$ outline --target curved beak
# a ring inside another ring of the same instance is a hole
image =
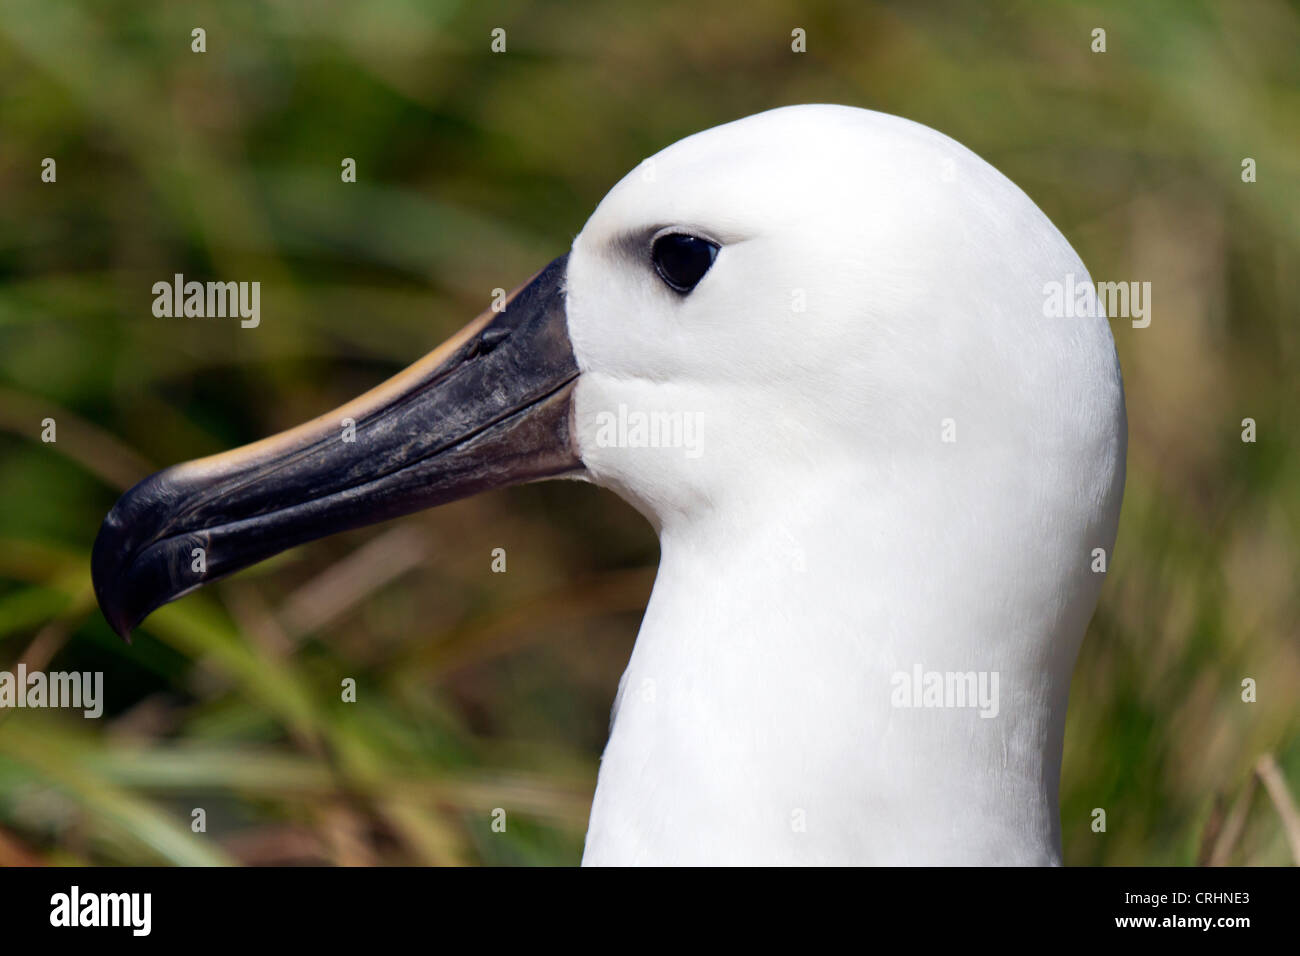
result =
[[[145,479],[123,495],[104,520],[92,551],[92,577],[98,602],[111,627],[124,638],[154,609],[199,587],[301,543],[438,505],[489,489],[583,471],[570,428],[571,393],[579,371],[568,336],[564,292],[567,256],[557,259],[508,299],[504,311],[484,313],[415,365],[339,409],[283,433],[230,452],[174,466]]]

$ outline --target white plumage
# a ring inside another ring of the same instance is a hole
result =
[[[1058,780],[1069,677],[1114,538],[1122,492],[1126,435],[1121,378],[1106,318],[1048,318],[1048,291],[1089,281],[1080,259],[1037,207],[1000,173],[943,135],[898,118],[831,105],[778,109],[690,137],[646,161],[606,196],[567,254],[407,370],[330,414],[243,448],[165,469],[132,487],[105,517],[91,555],[94,590],[109,623],[124,637],[156,607],[297,544],[512,483],[579,476],[615,490],[649,518],[661,539],[661,569],[620,692],[596,790],[584,860],[589,863],[1058,863]],[[339,422],[355,424],[352,440],[339,441]]]
[[[609,192],[573,244],[567,275],[568,328],[580,366],[573,421],[590,477],[635,505],[655,526],[663,548],[659,574],[618,698],[587,835],[584,863],[1048,864],[1060,861],[1057,794],[1071,668],[1104,575],[1093,572],[1094,548],[1111,554],[1122,493],[1126,431],[1120,372],[1106,319],[1044,317],[1044,285],[1088,272],[1065,239],[1024,193],[975,154],[933,130],[895,117],[835,105],[778,109],[691,136],[646,161]],[[679,296],[658,280],[628,237],[650,224],[717,240],[718,258],[691,295]],[[922,671],[997,674],[999,701],[996,717],[966,707],[896,707],[897,674]],[[699,430],[698,454],[600,440],[601,418],[620,408],[691,417]]]

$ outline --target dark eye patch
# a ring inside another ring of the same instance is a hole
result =
[[[682,294],[691,292],[712,266],[720,247],[707,240],[685,233],[667,233],[654,240],[651,251],[651,257],[658,275],[669,287]]]

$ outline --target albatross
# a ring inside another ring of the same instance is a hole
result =
[[[91,555],[95,593],[108,622],[124,638],[154,608],[300,543],[507,485],[552,478],[581,479],[614,491],[649,519],[662,545],[658,574],[616,699],[582,857],[585,864],[1060,864],[1058,792],[1069,678],[1114,542],[1123,488],[1127,432],[1120,368],[1106,317],[1046,317],[1044,287],[1089,274],[1069,243],[1027,195],[981,158],[937,131],[896,116],[836,105],[774,109],[687,137],[643,162],[606,194],[566,254],[409,369],[337,410],[277,436],[158,472],[124,494],[104,520]],[[689,448],[667,426],[645,441],[645,421],[691,424]]]

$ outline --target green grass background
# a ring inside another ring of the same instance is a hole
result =
[[[0,863],[576,863],[610,704],[651,584],[658,548],[647,524],[610,494],[571,482],[512,489],[304,547],[155,613],[128,647],[113,636],[92,602],[87,554],[100,520],[122,489],[152,469],[245,443],[334,407],[412,361],[566,247],[600,197],[634,164],[686,134],[780,104],[833,101],[901,114],[955,136],[1022,186],[1073,243],[1096,278],[1152,282],[1152,326],[1113,325],[1125,374],[1130,428],[1129,476],[1116,555],[1073,682],[1062,787],[1065,861],[1075,864],[1190,864],[1205,860],[1232,809],[1243,826],[1224,848],[1228,863],[1288,863],[1292,855],[1273,799],[1250,781],[1258,759],[1271,753],[1294,792],[1300,790],[1300,467],[1296,405],[1300,362],[1300,9],[1280,0],[1133,3],[447,2],[416,0],[167,3],[6,0],[0,11],[0,666],[105,671],[108,710],[99,722],[56,711],[0,711]],[[153,318],[151,285],[173,275],[262,281],[262,324]],[[341,677],[357,679],[359,702],[340,703]],[[507,548],[508,574],[488,572],[494,547]],[[340,183],[342,158],[356,158],[360,182]],[[492,28],[507,29],[508,52],[489,52]],[[44,157],[57,159],[57,184],[39,181]],[[190,52],[192,28],[207,29],[207,53]],[[1257,420],[1258,443],[1240,441],[1242,418]],[[40,441],[42,418],[57,419],[57,443]],[[807,54],[790,52],[793,28],[807,30]],[[1257,160],[1258,182],[1241,182],[1242,158]],[[1258,702],[1240,701],[1244,677],[1258,681]],[[1096,27],[1107,30],[1107,53],[1089,50]],[[191,832],[192,809],[206,810],[207,832]],[[1090,829],[1095,807],[1107,811],[1106,833]],[[496,807],[507,810],[506,833],[490,828]]]

